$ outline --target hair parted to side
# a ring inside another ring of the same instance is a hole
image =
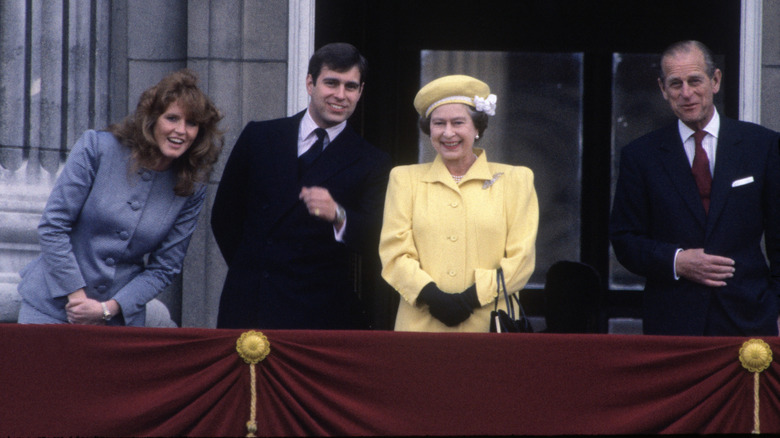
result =
[[[211,100],[197,86],[198,79],[195,73],[188,69],[183,69],[166,75],[159,83],[143,92],[138,102],[136,110],[121,122],[109,126],[108,130],[124,145],[131,149],[132,165],[136,170],[139,166],[152,167],[162,156],[154,137],[154,126],[158,119],[172,103],[177,102],[184,112],[186,117],[196,122],[199,127],[197,137],[187,151],[180,157],[174,160],[171,165],[177,176],[177,183],[174,189],[177,196],[188,196],[194,193],[196,182],[206,182],[213,165],[217,160],[224,143],[223,133],[218,127],[218,123],[223,117]]]
[[[488,126],[488,122],[489,116],[484,112],[475,110],[475,109],[468,105],[463,104],[467,109],[476,129],[481,138]],[[431,120],[431,114],[427,117],[419,117],[419,126],[423,133],[429,136],[431,132],[430,128]],[[479,142],[479,139],[475,140]]]
[[[318,49],[311,57],[308,66],[308,74],[312,76],[312,81],[315,85],[323,66],[338,72],[345,72],[353,67],[357,66],[360,73],[360,82],[365,83],[368,67],[366,59],[360,53],[357,48],[348,43],[337,42],[328,44]]]
[[[711,50],[704,44],[695,40],[686,40],[674,43],[667,47],[661,55],[659,69],[659,77],[662,83],[665,82],[666,77],[663,67],[663,63],[666,58],[673,56],[679,53],[688,53],[697,48],[703,55],[706,67],[706,71],[705,72],[710,79],[713,77],[717,68]]]

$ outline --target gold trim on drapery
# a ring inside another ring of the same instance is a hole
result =
[[[745,342],[740,349],[739,354],[739,359],[743,367],[754,374],[754,425],[753,434],[760,434],[759,403],[759,392],[760,384],[759,379],[760,373],[767,369],[770,365],[772,361],[772,352],[770,346],[764,341],[760,339],[752,339]]]
[[[270,353],[270,344],[267,338],[262,332],[249,331],[242,334],[237,341],[236,349],[239,355],[244,361],[250,365],[250,382],[251,388],[250,419],[247,423],[247,437],[255,437],[257,432],[256,413],[257,408],[256,403],[257,398],[256,389],[256,376],[255,365],[266,358]]]

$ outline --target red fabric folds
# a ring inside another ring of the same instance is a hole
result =
[[[271,354],[257,366],[257,435],[470,435],[525,434],[540,435],[664,433],[750,433],[753,427],[753,375],[742,367],[737,357],[745,338],[700,338],[603,335],[507,334],[452,334],[326,331],[263,331],[271,345]],[[236,342],[242,330],[119,328],[0,324],[0,435],[19,436],[83,435],[122,436],[244,436],[250,413],[249,366],[236,354]],[[761,433],[780,433],[780,380],[775,362],[761,376]],[[766,339],[775,352],[780,345],[776,337]]]

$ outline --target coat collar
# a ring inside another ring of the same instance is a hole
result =
[[[661,140],[658,147],[661,154],[661,163],[676,190],[689,208],[691,213],[709,233],[713,230],[716,223],[724,208],[731,188],[730,183],[740,176],[737,171],[742,167],[740,163],[745,159],[744,151],[739,147],[742,137],[734,121],[721,116],[720,130],[718,134],[717,155],[712,185],[710,208],[709,214],[705,214],[694,178],[691,171],[690,164],[684,150],[677,125],[671,125],[661,133]]]
[[[478,148],[473,148],[474,152],[477,156],[477,160],[472,165],[466,173],[461,181],[462,184],[470,180],[478,180],[482,181],[491,180],[494,176],[491,172],[484,149]],[[454,181],[449,171],[446,167],[440,155],[438,153],[433,162],[426,173],[423,176],[422,181],[431,183],[436,182],[444,184],[453,188],[459,187]]]
[[[332,176],[350,165],[361,157],[360,145],[363,140],[348,124],[337,137],[331,141],[311,167],[309,171],[301,181],[303,186],[317,185],[324,182]]]
[[[291,117],[281,119],[277,127],[276,137],[271,140],[279,144],[278,151],[279,157],[273,160],[272,170],[276,175],[281,187],[285,187],[299,191],[301,185],[308,186],[317,185],[323,182],[355,161],[361,156],[359,148],[363,140],[348,124],[336,138],[331,141],[303,179],[298,180],[298,165],[297,144],[300,124],[306,111],[304,110]]]
[[[729,195],[732,191],[731,184],[737,179],[745,176],[738,172],[746,167],[741,164],[750,158],[742,144],[742,136],[735,121],[721,117],[721,125],[717,147],[717,155],[712,185],[710,210],[707,225],[707,236],[711,233],[718,219],[724,211]]]
[[[662,165],[678,194],[683,198],[691,213],[702,226],[706,223],[707,217],[705,213],[691,169],[690,164],[684,150],[683,144],[680,136],[677,124],[669,125],[669,126],[662,131],[658,148],[660,152],[660,160]]]

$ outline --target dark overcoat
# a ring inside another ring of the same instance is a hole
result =
[[[644,294],[644,332],[648,334],[700,335],[705,333],[723,335],[777,335],[778,299],[780,288],[780,146],[777,133],[753,124],[721,117],[711,195],[710,214],[705,214],[676,123],[646,135],[623,148],[610,225],[610,236],[617,258],[627,269],[646,278]],[[705,253],[733,258],[736,271],[725,287],[709,287],[683,279],[675,280],[673,272],[674,253],[677,249],[703,248]],[[766,240],[766,258],[762,248],[762,235]]]
[[[377,257],[378,239],[390,162],[389,156],[367,142],[348,126],[328,145],[307,173],[299,178],[297,167],[297,142],[302,112],[292,117],[262,122],[250,122],[243,130],[232,151],[222,176],[213,207],[211,223],[215,238],[229,268],[220,300],[218,327],[229,328],[294,329],[337,329],[368,328],[367,317],[355,290],[352,254]],[[302,186],[325,187],[348,214],[343,243],[336,241],[332,224],[309,214],[299,196]]]

